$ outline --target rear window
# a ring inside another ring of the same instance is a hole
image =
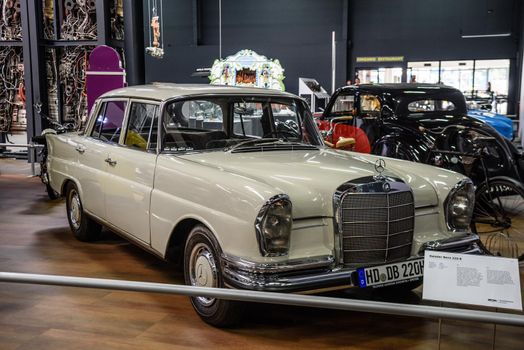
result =
[[[408,103],[408,111],[414,113],[434,112],[447,111],[453,111],[456,109],[454,103],[448,100],[432,99],[426,99],[422,100],[419,100]]]

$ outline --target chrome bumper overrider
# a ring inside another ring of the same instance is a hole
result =
[[[224,254],[221,259],[223,274],[226,285],[234,288],[269,291],[305,291],[333,287],[358,286],[358,281],[352,282],[352,276],[356,271],[356,267],[350,268],[335,265],[335,260],[333,256],[324,256],[313,258],[290,261],[283,264],[260,264]],[[471,254],[484,254],[484,250],[477,235],[470,234],[456,238],[429,242],[421,247],[418,255],[422,256],[425,250],[435,250]]]

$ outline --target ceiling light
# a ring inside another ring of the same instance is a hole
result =
[[[468,35],[462,35],[461,37],[465,39],[474,38],[480,38],[499,37],[507,37],[511,36],[511,33],[501,33],[497,34],[486,34]]]

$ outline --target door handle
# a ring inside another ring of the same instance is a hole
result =
[[[116,160],[112,160],[112,159],[108,157],[108,158],[105,159],[105,163],[106,161],[109,165],[114,166],[118,163],[117,162]]]
[[[86,150],[86,148],[85,147],[81,145],[77,145],[75,148],[75,150],[81,154],[83,154]]]

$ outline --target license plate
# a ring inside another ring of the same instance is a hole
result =
[[[421,258],[390,264],[356,269],[359,282],[359,287],[363,288],[370,287],[387,286],[419,280],[423,276],[424,258]]]

